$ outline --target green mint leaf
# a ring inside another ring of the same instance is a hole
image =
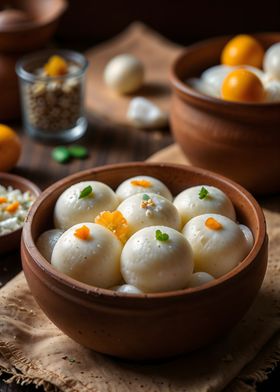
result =
[[[166,241],[169,239],[169,235],[166,233],[161,232],[160,230],[156,230],[155,235],[157,240],[165,242]]]
[[[85,187],[80,193],[79,199],[84,198],[92,194],[93,190],[92,191],[92,186],[88,185],[90,186]]]
[[[142,200],[147,201],[150,199],[150,196],[146,194],[144,194],[142,198]]]
[[[84,159],[88,156],[88,152],[87,148],[84,147],[79,145],[73,145],[68,147],[68,150],[71,156],[71,157],[79,159]]]
[[[60,163],[64,163],[68,162],[70,158],[70,154],[67,148],[63,146],[61,146],[54,148],[52,151],[52,157],[56,162]]]
[[[206,198],[207,197],[209,193],[207,189],[206,188],[202,186],[199,192],[199,199],[201,199],[201,200]]]

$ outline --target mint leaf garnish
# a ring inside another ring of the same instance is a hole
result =
[[[199,194],[199,199],[201,199],[201,200],[206,198],[209,193],[207,189],[206,188],[202,186],[200,190],[198,196]]]
[[[166,233],[161,232],[161,230],[156,230],[155,235],[157,240],[165,242],[166,241],[169,239],[169,235]]]
[[[86,187],[80,192],[80,194],[79,199],[84,198],[92,194],[93,190],[91,185],[90,185]]]

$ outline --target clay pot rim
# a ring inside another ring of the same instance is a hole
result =
[[[217,110],[221,108],[231,109],[235,111],[253,111],[264,108],[271,109],[280,109],[280,102],[264,102],[260,103],[248,102],[249,103],[223,100],[222,98],[218,98],[202,94],[186,84],[182,80],[178,75],[178,69],[181,63],[188,55],[188,54],[194,50],[202,49],[207,46],[222,40],[228,40],[235,35],[225,35],[223,36],[217,36],[209,39],[203,40],[188,46],[176,57],[171,66],[169,72],[169,79],[173,88],[182,98],[189,99],[195,102],[200,106],[204,105],[215,107]],[[268,37],[272,35],[278,35],[280,40],[280,32],[264,32],[266,33],[249,34],[257,38]]]
[[[7,26],[0,29],[0,35],[3,34],[16,34],[20,32],[36,30],[37,28],[41,28],[50,24],[57,20],[66,10],[68,8],[68,4],[67,0],[54,0],[60,5],[57,11],[57,13],[50,18],[40,21],[36,20],[16,25]]]
[[[43,273],[48,275],[53,279],[64,286],[78,291],[90,296],[108,298],[117,297],[133,301],[142,301],[148,299],[154,300],[178,298],[185,296],[199,295],[203,292],[217,289],[217,287],[227,283],[228,280],[235,279],[253,265],[256,257],[267,239],[265,219],[261,208],[251,194],[241,186],[225,177],[206,170],[194,167],[188,167],[184,165],[159,163],[130,162],[124,163],[108,165],[86,170],[76,173],[58,181],[44,191],[34,203],[29,211],[23,231],[22,241],[30,254],[32,259]],[[106,289],[96,287],[78,281],[56,270],[41,254],[37,248],[32,236],[32,222],[42,202],[53,192],[59,188],[67,186],[83,177],[106,171],[111,171],[128,168],[132,166],[136,167],[140,169],[146,167],[159,167],[163,169],[167,167],[184,170],[201,175],[205,175],[209,177],[209,182],[214,178],[233,188],[237,193],[241,193],[245,196],[252,208],[252,213],[255,215],[258,222],[258,230],[253,247],[245,259],[236,267],[226,274],[206,284],[202,287],[190,288],[179,290],[160,293],[138,294],[133,294],[121,293]]]
[[[34,183],[27,179],[21,176],[4,172],[0,172],[0,184],[6,186],[12,185],[14,189],[16,187],[21,190],[25,190],[27,187],[36,198],[36,200],[37,200],[41,193],[41,189]],[[18,229],[6,234],[2,235],[0,235],[0,249],[1,247],[1,243],[13,241],[17,236],[19,236],[23,229],[23,227],[18,228]],[[18,245],[19,247],[19,243],[15,243],[14,250]]]

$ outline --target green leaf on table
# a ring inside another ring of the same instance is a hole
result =
[[[52,151],[52,157],[56,162],[60,163],[64,163],[68,162],[70,158],[70,154],[67,148],[63,146],[57,146],[59,147],[55,147]]]
[[[87,148],[84,147],[80,145],[73,145],[68,147],[68,150],[71,156],[71,157],[79,159],[84,159],[88,156],[88,152]]]

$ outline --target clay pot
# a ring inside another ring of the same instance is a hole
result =
[[[41,191],[35,184],[28,180],[23,177],[7,173],[0,172],[0,185],[7,187],[11,185],[14,189],[18,189],[24,192],[29,190],[34,196],[36,199],[40,195]],[[6,253],[17,248],[19,248],[22,231],[22,227],[10,233],[4,235],[0,235],[0,254]]]
[[[188,78],[200,75],[203,70],[220,62],[221,51],[230,37],[219,37],[196,44],[187,48],[174,62],[170,74],[173,92],[171,110],[171,125],[174,137],[181,147],[191,164],[220,173],[240,183],[253,192],[265,194],[280,191],[280,131],[280,103],[265,103],[259,104],[239,103],[227,101],[200,94],[185,83]],[[265,48],[280,40],[280,34],[256,34],[255,36]]]
[[[43,47],[47,43],[54,33],[60,17],[65,10],[67,6],[66,0],[50,0],[46,1],[30,0],[11,0],[7,3],[11,9],[0,9],[0,83],[5,93],[1,94],[0,103],[0,120],[7,120],[18,117],[20,113],[20,105],[18,81],[15,72],[15,65],[20,56],[26,53]]]
[[[264,277],[267,261],[267,240],[265,222],[262,210],[252,196],[240,186],[222,177],[207,171],[185,166],[165,164],[128,163],[102,167],[85,171],[63,179],[44,191],[32,207],[23,230],[21,252],[23,269],[30,288],[38,304],[50,319],[67,335],[79,343],[100,352],[126,358],[139,359],[151,359],[167,357],[190,351],[203,346],[218,338],[234,326],[249,308],[259,289]],[[89,179],[101,181],[115,189],[125,179],[140,174],[153,176],[163,181],[175,195],[187,187],[200,184],[214,185],[225,191],[234,203],[239,221],[249,226],[254,234],[255,242],[250,254],[232,271],[200,288],[193,288],[163,293],[131,295],[94,287],[77,281],[56,270],[43,257],[35,245],[37,237],[45,230],[52,227],[53,211],[55,203],[60,194],[72,184]]]

